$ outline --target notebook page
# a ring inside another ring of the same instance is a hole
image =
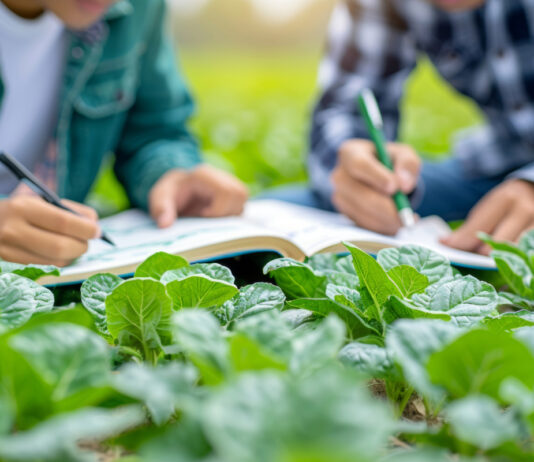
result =
[[[115,248],[99,240],[90,241],[88,252],[75,263],[61,271],[62,276],[67,276],[95,272],[106,272],[113,268],[138,264],[153,254],[160,251],[177,254],[188,250],[243,238],[258,236],[269,236],[280,237],[278,233],[263,229],[252,223],[248,223],[242,217],[210,219],[196,218],[182,218],[169,228],[165,229],[158,229],[153,220],[144,212],[137,210],[131,210],[100,221],[102,228],[117,246]]]
[[[404,229],[395,237],[385,236],[356,227],[349,219],[339,214],[291,204],[267,200],[251,201],[247,207],[245,216],[248,220],[256,223],[260,226],[281,232],[304,250],[306,254],[312,255],[324,249],[344,241],[357,242],[371,242],[396,247],[407,244],[415,244],[429,248],[443,255],[456,264],[469,267],[482,268],[495,268],[494,262],[490,258],[449,248],[439,243],[440,238],[448,235],[451,231],[447,223],[438,217],[431,217],[420,220],[414,228]]]

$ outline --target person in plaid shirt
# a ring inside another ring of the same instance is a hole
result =
[[[448,220],[467,219],[464,225],[443,242],[448,245],[465,250],[486,253],[490,250],[476,237],[479,231],[487,232],[496,239],[514,241],[525,231],[534,227],[534,0],[344,0],[336,7],[331,22],[327,53],[320,70],[322,93],[314,112],[309,163],[313,189],[323,204],[329,202],[359,225],[378,232],[393,234],[402,226],[390,195],[399,189],[410,195],[416,212],[422,216],[437,214]],[[366,130],[354,100],[363,88],[374,90],[383,112],[386,134],[391,141],[396,139],[399,122],[399,106],[405,83],[421,54],[427,55],[444,79],[460,92],[474,100],[485,114],[486,124],[467,131],[456,142],[453,159],[438,163],[422,162],[412,147],[395,143],[388,145],[395,164],[395,173],[388,172],[376,159],[373,145],[366,138]]]

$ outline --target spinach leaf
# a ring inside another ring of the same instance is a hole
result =
[[[382,323],[383,319],[382,313],[386,302],[390,296],[395,295],[401,297],[402,295],[399,289],[395,284],[388,276],[384,269],[369,255],[356,247],[349,244],[345,244],[352,255],[355,269],[359,278],[361,287],[367,290],[366,295],[368,295],[372,306],[368,308],[371,312],[371,317]]]
[[[410,299],[413,295],[421,293],[429,286],[429,279],[424,275],[420,273],[414,268],[410,266],[402,265],[393,268],[387,272],[387,274],[400,290],[403,296]]]
[[[140,400],[147,406],[153,421],[157,425],[162,425],[167,422],[175,412],[179,403],[184,403],[193,393],[193,387],[198,377],[196,370],[191,366],[178,363],[170,363],[153,368],[142,364],[128,364],[121,368],[113,377],[113,385],[117,390],[126,395]]]
[[[88,462],[88,452],[79,448],[80,441],[101,441],[121,433],[144,422],[145,418],[143,410],[138,406],[127,406],[110,410],[104,409],[88,408],[75,412],[54,417],[27,431],[7,436],[0,437],[0,459],[14,461],[79,462]]]
[[[138,267],[135,273],[135,278],[152,278],[158,280],[160,280],[164,273],[171,270],[175,270],[184,267],[188,267],[189,263],[182,257],[162,252],[158,252],[147,259]]]
[[[219,323],[214,316],[207,312],[199,309],[194,310],[184,309],[175,314],[173,318],[173,337],[174,341],[198,368],[205,383],[210,384],[220,383],[229,372],[230,366],[228,359],[229,355],[228,344],[222,334]]]
[[[264,268],[264,274],[268,274],[275,279],[276,283],[284,292],[289,299],[312,298],[324,296],[326,288],[327,280],[325,275],[315,272],[310,265],[286,258],[270,261]]]
[[[497,402],[486,396],[470,396],[450,404],[445,411],[453,432],[458,439],[473,445],[484,451],[497,448],[505,443],[512,443],[522,439],[523,433],[520,423],[511,412],[502,412]]]
[[[463,333],[463,329],[447,322],[432,320],[420,319],[416,320],[399,320],[389,328],[386,337],[386,349],[389,357],[400,367],[405,378],[418,392],[437,402],[443,394],[438,387],[432,384],[426,368],[427,363],[431,355],[443,349],[448,344]]]
[[[419,246],[408,245],[398,248],[389,248],[379,251],[377,258],[379,264],[387,271],[389,271],[396,267],[406,265],[412,267],[418,272],[426,276],[430,284],[434,284],[444,278],[452,277],[453,273],[452,268],[448,260],[440,254]]]
[[[282,290],[276,286],[266,283],[258,283],[242,287],[238,294],[228,301],[215,313],[223,325],[229,326],[235,321],[267,311],[272,310],[282,310],[286,299]]]
[[[462,398],[468,395],[479,393],[487,395],[495,399],[499,400],[499,389],[504,380],[510,378],[516,378],[530,388],[534,388],[534,356],[525,345],[508,334],[493,331],[481,330],[473,330],[463,335],[429,358],[427,369],[431,379],[435,383],[443,386],[453,398]]]
[[[493,286],[487,283],[482,282],[471,276],[457,276],[457,277],[446,280],[431,286],[426,290],[424,294],[415,294],[412,300],[414,304],[424,310],[435,312],[444,313],[452,317],[454,322],[460,326],[469,326],[477,323],[485,317],[494,313],[498,304],[498,296]]]
[[[110,335],[107,328],[105,303],[106,299],[113,291],[117,287],[124,282],[119,276],[109,274],[98,274],[91,277],[83,283],[80,290],[81,294],[81,300],[83,305],[92,316],[99,331],[105,335]]]
[[[122,346],[135,348],[143,353],[145,359],[154,362],[161,350],[161,346],[168,343],[170,336],[170,320],[172,312],[172,301],[167,295],[163,284],[152,279],[131,279],[116,287],[111,294],[107,296],[105,303],[108,329],[112,337]]]
[[[29,279],[10,273],[0,274],[0,326],[9,329],[18,327],[26,323],[34,314],[48,312],[52,310],[54,303],[54,298],[52,292]]]
[[[46,265],[48,266],[38,265],[23,265],[4,261],[0,261],[0,273],[12,273],[35,281],[42,277],[47,276],[60,276],[60,272],[58,268],[54,266]]]
[[[513,292],[523,297],[529,298],[530,300],[534,299],[534,292],[532,286],[533,273],[527,263],[520,257],[513,253],[501,251],[494,251],[491,255],[495,261],[500,273],[507,283]]]
[[[398,378],[398,373],[395,369],[395,366],[389,357],[386,349],[376,345],[355,342],[347,345],[339,352],[339,359],[344,365],[348,366],[373,378],[387,379],[394,378]]]
[[[186,277],[182,279],[173,280],[166,285],[166,291],[172,302],[174,310],[179,310],[185,308],[207,308],[218,307],[235,296],[238,292],[237,287],[230,283],[208,277],[203,274]],[[169,272],[164,274],[169,276]]]
[[[186,266],[165,272],[161,278],[161,282],[167,284],[172,281],[181,280],[193,276],[204,276],[213,280],[220,281],[232,285],[236,282],[234,277],[229,269],[219,264],[213,263],[206,264],[202,263]]]

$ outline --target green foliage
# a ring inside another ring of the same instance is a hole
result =
[[[238,288],[230,269],[216,264],[190,265],[181,258],[157,253],[141,265],[134,278],[125,281],[108,273],[91,277],[79,290],[84,307],[57,308],[50,291],[15,273],[0,273],[0,461],[92,461],[86,448],[120,433],[122,437],[108,442],[112,447],[123,445],[131,461],[242,462],[344,462],[453,460],[466,461],[529,461],[534,457],[534,318],[530,294],[498,293],[492,286],[471,276],[456,275],[447,261],[433,252],[413,246],[379,252],[377,260],[349,245],[350,256],[321,255],[302,263],[287,259],[273,260],[264,270],[278,285],[260,282]],[[530,270],[532,235],[527,235],[517,247],[496,242],[496,259],[520,261]],[[369,395],[364,384],[369,381],[386,396],[388,404]],[[392,449],[388,442],[394,437],[408,444],[409,449]],[[406,421],[415,411],[432,426]],[[526,271],[518,288],[531,287]],[[518,284],[515,272],[507,278]]]

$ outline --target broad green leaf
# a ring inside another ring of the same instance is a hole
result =
[[[506,404],[513,405],[520,414],[527,417],[531,417],[534,413],[534,392],[527,387],[521,382],[516,379],[512,378],[504,381],[501,386],[500,391],[500,397]],[[534,421],[530,421],[530,425],[534,427]]]
[[[399,319],[437,319],[446,321],[450,321],[452,319],[449,314],[441,312],[430,311],[408,300],[403,300],[393,295],[386,303],[386,307],[383,318],[386,323],[390,324]]]
[[[255,341],[265,352],[269,352],[272,356],[287,363],[291,357],[293,347],[292,343],[295,336],[279,311],[267,311],[256,316],[242,319],[235,323],[233,331],[239,333]]]
[[[175,362],[159,366],[155,368],[140,364],[128,364],[121,368],[113,378],[113,385],[117,390],[126,395],[142,401],[147,406],[153,421],[157,425],[162,425],[167,422],[175,412],[178,403],[186,401],[193,392],[193,387],[198,377],[197,372],[193,367]]]
[[[15,413],[14,404],[8,395],[3,389],[2,385],[0,383],[0,438],[4,435],[8,433],[12,428],[15,420]]]
[[[238,293],[238,289],[232,284],[211,278],[204,275],[193,275],[185,278],[167,282],[166,289],[168,295],[172,301],[174,311],[186,308],[207,308],[218,307],[234,297]]]
[[[507,305],[521,309],[532,311],[534,310],[534,299],[523,297],[519,295],[511,293],[503,292],[499,292],[499,306],[507,306]]]
[[[308,265],[288,258],[283,258],[269,262],[264,269],[264,274],[268,274],[275,279],[276,283],[284,292],[289,299],[312,298],[324,296],[327,280],[326,276],[318,274]]]
[[[442,350],[433,354],[428,361],[427,368],[432,382],[443,386],[453,398],[462,398],[468,395],[480,393],[487,395],[495,399],[499,399],[499,389],[502,383],[506,379],[514,377],[529,387],[534,388],[534,356],[528,348],[509,334],[483,330],[473,330],[456,339]]]
[[[522,328],[515,329],[513,333],[514,337],[519,340],[530,349],[530,350],[534,355],[534,327],[520,327]]]
[[[534,326],[534,320],[532,321],[524,318],[518,313],[505,313],[496,317],[486,318],[482,321],[482,325],[489,329],[503,332],[506,331],[510,331],[518,328]]]
[[[456,278],[447,280],[429,287],[424,294],[418,294],[414,295],[413,300],[414,304],[424,310],[435,312],[445,313],[449,315],[453,318],[454,322],[461,326],[467,326],[472,325],[480,321],[484,318],[494,313],[498,304],[498,296],[493,286],[487,283],[482,282],[471,276],[457,276]]]
[[[54,266],[46,265],[47,266],[39,265],[23,265],[4,261],[0,261],[0,273],[12,273],[35,281],[42,277],[47,276],[60,276],[60,272],[58,268]]]
[[[532,279],[533,275],[531,270],[525,261],[520,257],[510,252],[494,251],[491,255],[495,262],[501,274],[513,292],[523,297],[534,299],[534,292],[531,287]]]
[[[315,320],[316,318],[313,312],[303,309],[287,309],[281,312],[282,317],[291,329],[296,329]]]
[[[233,369],[238,372],[251,371],[255,371],[269,369],[286,370],[288,367],[286,359],[278,357],[254,340],[241,333],[237,333],[231,336],[229,343],[229,354]]]
[[[453,274],[449,261],[441,255],[428,249],[413,245],[409,245],[398,248],[390,248],[381,250],[377,256],[378,263],[387,271],[399,266],[405,265],[413,267],[420,273],[426,276],[431,284],[435,283],[446,277],[451,277]]]
[[[112,274],[97,274],[86,280],[82,285],[80,290],[81,294],[81,300],[83,305],[92,316],[99,331],[105,335],[109,335],[107,327],[105,302],[108,295],[112,293],[114,289],[124,282],[120,277]]]
[[[52,310],[54,303],[54,298],[52,292],[29,279],[10,273],[0,274],[0,325],[8,329],[16,328],[26,323],[34,314],[47,312]]]
[[[356,273],[353,261],[352,255],[348,255],[346,256],[341,258],[337,261],[335,270],[336,269],[338,271],[350,274],[356,275]]]
[[[147,259],[136,269],[135,276],[137,278],[152,278],[158,280],[160,280],[164,273],[171,270],[175,270],[184,267],[188,267],[189,263],[182,257],[162,252],[158,252]]]
[[[374,314],[381,320],[385,302],[393,295],[401,297],[401,292],[388,276],[384,269],[369,255],[363,251],[349,244],[345,244],[353,256],[354,265],[359,278],[361,286],[366,289],[371,300],[374,306]]]
[[[161,278],[161,282],[166,284],[176,280],[181,280],[193,276],[205,276],[213,280],[224,282],[233,286],[235,279],[231,272],[227,267],[214,263],[201,263],[185,267],[183,267],[165,272]]]
[[[326,271],[330,270],[335,271],[339,271],[338,267],[337,269],[338,258],[335,254],[330,253],[326,254],[317,254],[313,256],[306,259],[306,263],[315,271]]]
[[[326,285],[332,284],[343,287],[353,289],[357,289],[360,284],[358,276],[356,274],[338,271],[326,270],[327,271],[317,272],[317,274],[327,277]]]
[[[31,366],[53,390],[51,399],[56,402],[61,402],[72,396],[78,395],[77,401],[81,401],[80,393],[85,390],[107,386],[109,380],[111,362],[107,343],[97,335],[89,330],[79,326],[67,324],[45,324],[19,333],[7,340],[10,348],[20,353]]]
[[[428,277],[420,273],[413,267],[405,265],[401,265],[393,268],[387,272],[389,277],[396,285],[400,290],[403,296],[410,299],[413,295],[421,293],[428,287],[429,283]]]
[[[456,401],[448,406],[445,412],[455,435],[460,440],[471,444],[484,451],[497,448],[507,442],[513,442],[521,440],[523,436],[521,425],[510,412],[502,412],[496,401],[486,396],[470,396],[463,399]]]
[[[223,325],[229,325],[237,320],[256,315],[263,312],[271,310],[282,310],[285,302],[285,296],[282,290],[276,286],[266,283],[257,283],[243,287],[231,300],[226,302],[216,314]]]
[[[328,284],[326,291],[326,294],[328,298],[338,303],[342,304],[355,310],[362,314],[363,314],[365,308],[361,299],[360,293],[355,289],[336,285],[332,284]]]
[[[357,462],[377,460],[393,428],[391,417],[382,403],[371,399],[364,387],[347,371],[327,367],[304,377],[295,377],[273,373],[249,374],[242,375],[237,382],[228,384],[211,397],[208,401],[204,416],[204,426],[207,438],[217,454],[223,454],[225,460],[248,462],[292,461],[339,460],[337,456],[342,450],[346,459]],[[307,454],[304,458],[291,458],[298,454]],[[326,454],[334,454],[334,459],[328,459]],[[315,458],[323,454],[325,459]]]
[[[80,449],[78,445],[80,441],[102,441],[143,423],[145,419],[145,414],[139,406],[128,406],[110,410],[104,409],[88,408],[75,412],[54,417],[25,432],[20,432],[13,435],[0,437],[0,459],[12,461],[83,462],[94,460],[87,451]]]
[[[205,382],[209,384],[215,384],[221,382],[229,370],[229,362],[228,364],[229,350],[228,345],[222,334],[219,323],[215,317],[209,313],[200,309],[185,309],[180,311],[173,316],[173,337],[174,341],[199,369]]]
[[[155,355],[159,354],[162,345],[170,339],[170,320],[172,312],[172,301],[167,295],[163,284],[152,279],[131,279],[118,286],[106,299],[107,326],[110,333],[119,345],[136,348],[144,354],[145,359],[153,359]]]
[[[508,242],[496,241],[489,235],[485,233],[479,233],[478,238],[488,245],[495,251],[501,251],[513,254],[517,256],[526,261],[527,259],[526,251],[524,251],[516,245],[512,243]]]
[[[368,335],[377,334],[381,335],[381,326],[373,324],[373,322],[364,318],[354,310],[348,307],[329,299],[302,299],[298,300],[292,300],[285,305],[291,309],[301,309],[309,311],[320,317],[325,317],[331,314],[336,314],[345,324],[351,338],[356,339]]]
[[[441,350],[461,334],[463,330],[450,323],[434,320],[417,319],[419,320],[399,320],[389,328],[386,337],[386,348],[389,356],[401,369],[405,378],[418,392],[436,401],[443,394],[436,386],[431,383],[426,367],[428,361],[432,354]]]
[[[390,379],[396,376],[395,366],[389,357],[386,349],[375,345],[356,342],[346,345],[339,353],[339,359],[343,364],[367,375],[373,378]]]
[[[379,460],[379,462],[451,462],[449,450],[433,448],[410,448],[408,449],[399,449],[389,454],[385,457]],[[466,461],[462,459],[458,459],[458,462],[476,462],[474,461]]]
[[[334,315],[330,315],[314,330],[297,335],[294,339],[292,343],[293,350],[290,365],[291,370],[297,373],[307,372],[324,367],[325,364],[335,359],[345,340],[345,325]]]

